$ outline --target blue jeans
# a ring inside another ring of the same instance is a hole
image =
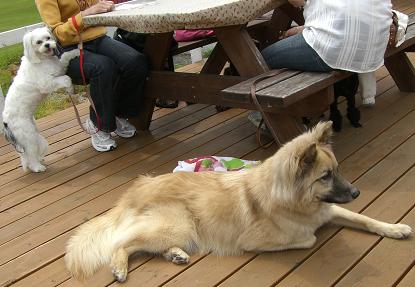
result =
[[[146,57],[132,48],[125,44],[115,40],[107,36],[104,36],[84,43],[84,64],[83,66],[86,79],[90,86],[90,94],[101,120],[101,129],[106,132],[110,132],[116,130],[115,116],[123,118],[133,117],[137,115],[138,110],[140,103],[143,99],[143,91],[145,80],[148,70],[148,65]],[[82,84],[79,62],[79,58],[72,59],[68,67],[67,73],[76,84]],[[90,118],[97,127],[97,122],[95,113],[90,107]],[[63,52],[76,48],[76,46],[63,47]]]
[[[307,43],[301,33],[300,33],[277,42],[269,46],[262,51],[263,56],[268,65],[272,69],[278,69],[285,68],[304,71],[315,72],[328,72],[334,70],[326,64],[319,56]]]

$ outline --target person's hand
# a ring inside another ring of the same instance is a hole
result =
[[[306,0],[288,0],[288,1],[292,6],[297,7],[303,7],[305,4]]]
[[[281,39],[287,38],[291,36],[293,36],[297,34],[302,33],[303,29],[304,31],[304,26],[295,26],[297,27],[293,27],[283,33],[282,34],[280,38]]]
[[[99,2],[83,11],[81,13],[82,16],[85,16],[97,14],[109,12],[113,10],[114,8],[114,3],[111,1],[100,0]]]

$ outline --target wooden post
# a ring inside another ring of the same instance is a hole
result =
[[[405,52],[402,51],[385,59],[385,65],[401,92],[415,92],[415,69]]]
[[[149,60],[150,64],[151,70],[164,70],[167,57],[168,57],[172,43],[173,37],[173,31],[168,33],[156,34],[152,34],[148,35],[145,43],[144,52],[147,56]],[[133,122],[139,129],[143,130],[147,130],[150,126],[151,120],[155,105],[155,99],[150,98],[152,97],[145,96],[141,105],[139,108],[139,114],[137,120],[137,122]],[[145,89],[145,94],[147,93],[147,89]]]

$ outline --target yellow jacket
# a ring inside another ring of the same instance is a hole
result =
[[[81,31],[83,41],[87,41],[95,39],[106,34],[106,30],[105,27],[98,26],[94,27],[86,27],[84,26],[82,17],[80,12],[98,2],[100,0],[35,0],[39,13],[42,19],[52,30],[54,34],[62,45],[66,46],[79,43],[79,37],[70,17],[75,16],[76,21]]]

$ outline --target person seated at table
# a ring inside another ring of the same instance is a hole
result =
[[[387,47],[392,19],[392,5],[390,0],[368,0],[364,1],[358,0],[288,0],[294,7],[302,7],[305,20],[304,26],[293,27],[287,31],[281,40],[265,48],[262,52],[263,57],[271,69],[285,68],[313,72],[329,72],[335,70],[343,70],[358,73],[371,73],[383,65],[385,51]],[[341,84],[357,87],[357,83],[352,83],[348,81],[335,84],[335,90],[342,90]],[[358,81],[355,74],[354,81]],[[354,102],[354,92],[352,96]]]
[[[90,115],[85,125],[87,130],[93,131],[100,130],[91,135],[92,146],[98,151],[109,151],[117,147],[116,142],[111,136],[111,131],[121,137],[128,138],[136,135],[136,128],[126,119],[137,116],[139,105],[143,97],[143,87],[148,70],[148,66],[146,57],[132,48],[107,36],[105,27],[85,27],[83,23],[83,17],[90,15],[108,12],[114,9],[113,1],[89,0],[35,0],[41,18],[51,29],[58,41],[58,54],[77,48],[81,37],[84,45],[84,58],[83,69],[87,83],[89,83],[91,98],[96,108],[96,112],[90,107]],[[74,83],[79,84],[83,83],[80,66],[80,57],[72,59],[68,67],[67,73],[72,79]]]

